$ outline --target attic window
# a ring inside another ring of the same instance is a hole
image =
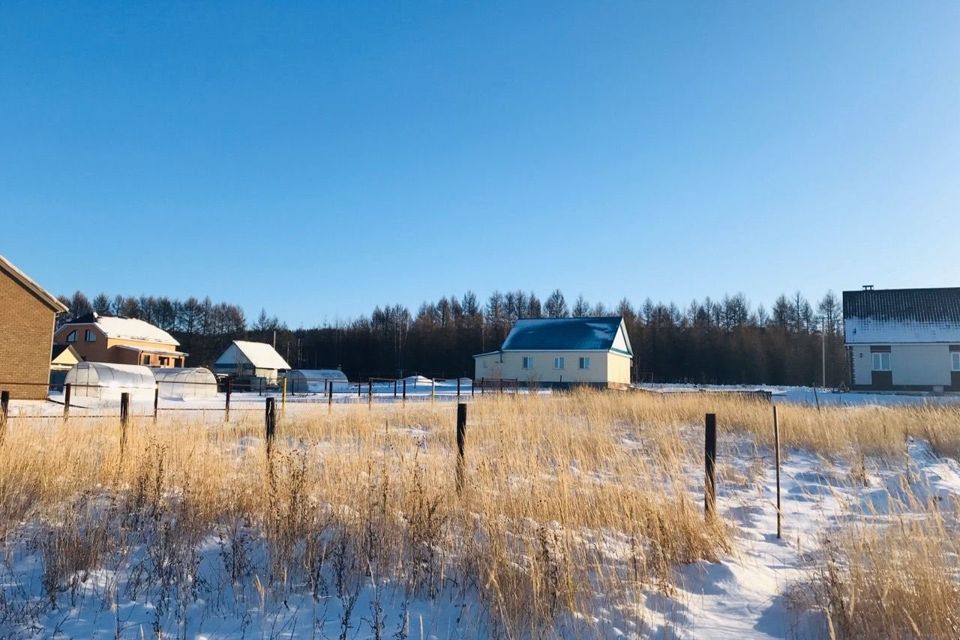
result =
[[[96,342],[96,334],[93,330],[87,329],[85,332],[85,341],[88,342]]]
[[[74,330],[67,335],[66,339],[67,343],[75,343],[77,340],[77,334],[76,330]]]

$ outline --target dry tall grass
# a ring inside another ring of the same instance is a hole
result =
[[[752,400],[712,396],[599,393],[586,391],[551,397],[483,397],[469,404],[465,487],[462,497],[455,490],[454,406],[450,404],[347,406],[293,413],[281,421],[272,459],[266,460],[259,414],[212,428],[173,415],[133,422],[121,462],[117,421],[13,420],[0,454],[0,532],[8,541],[29,522],[44,559],[44,585],[52,600],[74,592],[85,573],[107,566],[138,567],[142,574],[117,599],[152,589],[158,612],[179,614],[197,594],[198,547],[213,538],[220,547],[224,571],[234,585],[254,585],[262,601],[308,590],[315,598],[335,597],[342,603],[344,636],[362,615],[353,609],[365,584],[397,583],[412,597],[430,597],[450,589],[478,601],[494,634],[513,638],[540,634],[559,618],[589,620],[599,601],[628,618],[646,591],[671,589],[673,566],[719,556],[730,546],[725,522],[704,523],[700,498],[691,492],[691,469],[699,469],[703,442],[688,436],[708,410],[717,413],[721,429],[752,433],[760,442],[771,442],[770,405]],[[960,435],[955,409],[824,409],[785,407],[781,412],[784,444],[833,455],[852,451],[902,455],[907,435],[927,437],[942,451],[956,453]],[[380,624],[377,607],[362,614],[373,628]]]

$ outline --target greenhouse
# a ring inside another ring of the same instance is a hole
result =
[[[150,368],[144,366],[94,362],[80,362],[67,372],[65,383],[70,384],[72,397],[94,398],[104,400],[119,400],[122,393],[129,393],[132,401],[152,400],[156,389],[156,381]]]
[[[312,370],[296,369],[286,372],[287,391],[291,393],[324,393],[327,388],[328,381],[334,383],[334,391],[345,391],[348,387],[348,378],[342,371],[333,369],[316,369]]]
[[[152,370],[161,396],[167,398],[188,399],[216,397],[218,389],[216,376],[207,368],[158,368]]]

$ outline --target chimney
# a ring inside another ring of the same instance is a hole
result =
[[[866,291],[870,291],[874,290],[874,285],[870,284],[864,284],[866,285],[862,285],[863,290]]]

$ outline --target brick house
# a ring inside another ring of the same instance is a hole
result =
[[[2,256],[0,256],[0,347],[0,389],[8,390],[14,399],[44,399],[48,396],[52,342],[56,316],[67,311],[67,307],[45,290]]]
[[[184,367],[187,354],[178,350],[179,342],[165,331],[140,319],[106,316],[92,313],[70,321],[57,330],[54,340],[57,345],[71,345],[84,361],[163,367]]]

